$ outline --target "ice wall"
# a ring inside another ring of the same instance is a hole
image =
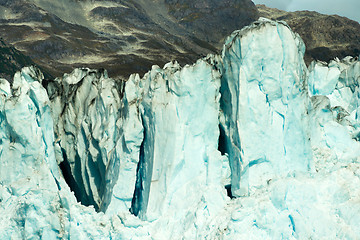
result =
[[[50,108],[50,103],[46,91],[41,85],[43,74],[35,68],[25,68],[20,72],[15,74],[12,87],[5,79],[0,79],[0,201],[0,234],[3,239],[29,239],[38,236],[38,230],[42,231],[42,236],[46,238],[56,238],[56,232],[61,232],[61,215],[54,210],[58,208],[60,185],[66,186],[65,182],[61,181],[55,158],[52,118]]]
[[[126,83],[118,83],[107,77],[106,72],[96,71],[88,69],[77,69],[72,73],[47,84],[47,88],[52,104],[57,149],[59,165],[68,183],[79,201],[86,205],[93,205],[97,211],[104,211],[107,215],[122,214],[130,211],[144,220],[157,222],[159,226],[158,235],[173,237],[178,236],[188,231],[190,237],[197,234],[189,222],[197,223],[199,229],[206,226],[204,219],[217,214],[225,204],[227,199],[225,185],[229,170],[227,157],[221,155],[218,150],[219,128],[220,72],[216,67],[221,59],[216,56],[209,56],[190,66],[181,67],[176,62],[166,64],[163,69],[155,67],[141,79],[138,75],[132,75]],[[170,221],[176,215],[177,224],[163,223]],[[197,210],[199,205],[204,206],[206,210]]]
[[[224,175],[226,175],[227,158],[221,155],[217,149],[218,145],[219,131],[218,125],[220,76],[219,72],[215,67],[215,57],[211,56],[198,61],[194,65],[181,68],[178,63],[167,63],[163,69],[155,66],[141,80],[137,74],[131,76],[127,84],[136,86],[139,102],[139,107],[144,128],[144,138],[141,149],[138,173],[138,180],[133,201],[132,212],[144,219],[151,221],[161,218],[177,219],[176,227],[168,223],[169,228],[173,227],[175,232],[185,232],[189,227],[186,222],[196,222],[195,210],[200,204],[207,207],[206,213],[201,213],[204,218],[214,215],[225,203],[226,196]],[[157,236],[162,233],[158,230]]]
[[[55,140],[52,114],[56,114],[56,109],[50,101],[45,88],[41,85],[43,77],[38,69],[31,67],[25,68],[14,76],[14,81],[12,86],[4,79],[0,79],[0,233],[1,239],[128,239],[139,236],[144,238],[149,235],[143,224],[135,231],[130,228],[139,225],[137,219],[132,218],[130,212],[124,213],[120,216],[110,217],[101,213],[96,213],[94,207],[85,207],[79,203],[65,181],[58,166],[55,155],[62,156],[61,150],[56,144],[60,140]],[[121,212],[126,201],[130,204],[134,186],[130,190],[129,196],[130,200],[114,200],[117,189],[127,188],[125,183],[118,186],[114,184],[111,204],[116,204],[115,210]],[[114,180],[132,181],[126,176],[120,175]],[[84,77],[89,70],[80,69],[76,71],[85,72]],[[133,126],[129,126],[132,131],[137,130]],[[112,213],[109,206],[108,211]],[[127,141],[132,143],[132,139]]]
[[[136,179],[136,171],[143,134],[142,126],[133,103],[135,100],[130,96],[126,95],[124,88],[124,83],[115,81],[107,76],[106,71],[99,71],[87,69],[77,69],[70,74],[65,74],[63,78],[59,78],[47,85],[52,105],[57,146],[61,149],[62,155],[57,157],[59,164],[78,200],[85,205],[92,205],[99,211],[115,213],[119,211],[126,211],[130,208]]]
[[[292,174],[298,171],[307,171],[311,169],[312,158],[307,125],[308,120],[307,111],[309,103],[306,81],[306,67],[303,60],[305,47],[300,37],[292,32],[285,22],[273,22],[264,18],[250,26],[235,32],[227,39],[222,53],[223,63],[223,71],[221,91],[222,96],[221,105],[224,116],[221,124],[226,136],[225,143],[229,158],[232,176],[231,180],[232,194],[236,196],[246,196],[249,192],[249,188],[261,186],[271,179]]]
[[[309,114],[308,128],[310,132],[311,146],[314,162],[314,171],[302,173],[277,179],[273,179],[264,186],[253,191],[251,196],[236,199],[230,207],[227,222],[217,233],[224,239],[357,239],[360,233],[358,222],[360,218],[360,191],[358,187],[360,183],[360,145],[358,135],[359,118],[358,120],[359,99],[360,61],[356,58],[346,58],[341,61],[337,59],[329,63],[313,62],[310,67],[308,75],[309,93],[311,97],[311,103],[308,110]]]

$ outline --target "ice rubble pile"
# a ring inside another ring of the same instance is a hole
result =
[[[303,60],[305,47],[299,36],[293,33],[285,23],[262,19],[235,33],[227,39],[221,56],[210,55],[191,66],[180,67],[176,62],[167,63],[163,69],[155,66],[142,78],[134,73],[126,82],[112,80],[103,70],[78,69],[53,81],[45,82],[41,73],[33,67],[25,68],[15,75],[12,87],[6,80],[0,80],[0,233],[3,239],[233,239],[249,238],[254,239],[355,238],[360,235],[360,189],[359,103],[360,61],[354,58],[333,61],[327,64],[314,61],[307,70]],[[228,189],[233,199],[228,198],[225,185]]]

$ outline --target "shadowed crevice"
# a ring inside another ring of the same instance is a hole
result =
[[[145,161],[144,146],[144,142],[146,138],[146,128],[144,128],[144,133],[143,131],[144,136],[142,144],[141,142],[139,157],[139,162],[137,166],[136,175],[136,179],[135,188],[132,200],[131,209],[130,207],[130,212],[136,216],[138,216],[141,209],[141,204],[143,200],[143,195],[142,193],[144,189],[143,185],[144,169]]]

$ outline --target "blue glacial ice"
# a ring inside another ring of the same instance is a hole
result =
[[[139,108],[144,130],[144,138],[140,152],[140,160],[137,174],[138,178],[133,201],[132,212],[143,220],[154,221],[162,217],[162,221],[153,224],[160,226],[152,236],[156,238],[163,237],[172,238],[187,231],[187,237],[194,238],[199,230],[207,220],[213,217],[222,209],[226,202],[226,191],[224,187],[228,170],[228,162],[227,157],[221,155],[217,149],[219,136],[218,118],[220,94],[220,75],[214,64],[216,60],[211,57],[199,60],[196,64],[182,68],[176,62],[166,64],[163,69],[156,66],[141,79],[136,75],[132,75],[128,81],[132,86],[136,86],[139,102]],[[162,230],[171,231],[171,236]],[[188,224],[197,224],[198,228]],[[200,207],[205,209],[196,209]]]
[[[359,105],[360,61],[356,58],[335,59],[329,63],[313,62],[307,69],[303,60],[305,47],[300,37],[291,31],[286,23],[260,19],[244,29],[235,32],[227,38],[221,56],[210,55],[182,68],[177,62],[170,62],[162,68],[155,66],[141,78],[138,74],[131,75],[127,81],[113,80],[104,70],[78,69],[52,81],[43,81],[43,74],[34,67],[24,68],[16,74],[12,85],[4,79],[0,79],[0,234],[2,239],[308,239],[357,239],[360,234],[360,144]]]
[[[130,208],[135,184],[138,159],[143,134],[143,130],[131,96],[121,99],[120,95],[125,93],[123,83],[118,84],[112,79],[108,78],[106,71],[95,71],[88,69],[76,69],[72,74],[66,74],[61,78],[49,83],[47,87],[51,100],[55,130],[56,145],[59,150],[57,161],[62,168],[64,174],[68,176],[68,183],[78,199],[85,205],[93,205],[98,211],[116,213],[116,211],[124,211]]]
[[[271,22],[264,19],[239,31],[235,31],[226,41],[222,54],[223,62],[222,91],[222,108],[224,116],[222,123],[226,136],[226,142],[232,176],[231,180],[232,192],[233,196],[247,196],[252,188],[257,188],[274,178],[311,170],[312,157],[309,138],[307,110],[309,103],[306,81],[306,68],[303,58],[305,48],[301,38],[292,32],[286,24],[281,22]]]

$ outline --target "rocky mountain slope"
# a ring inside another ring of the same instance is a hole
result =
[[[59,1],[41,0],[16,0],[12,1],[0,1],[0,37],[33,59],[33,61],[48,71],[54,76],[59,76],[64,72],[70,72],[73,68],[85,66],[95,68],[104,68],[108,69],[110,76],[121,76],[126,79],[129,74],[136,72],[145,73],[154,63],[163,66],[166,62],[176,59],[182,64],[193,62],[200,57],[210,53],[214,53],[220,49],[225,36],[257,19],[258,15],[255,5],[249,0],[228,0],[225,5],[213,0],[192,1],[182,0],[178,1],[162,0],[151,1],[139,0],[126,1],[122,0],[96,1],[80,0],[63,0]]]
[[[313,60],[319,60],[328,62],[336,57],[343,58],[347,56],[351,56],[355,57],[360,55],[360,24],[357,22],[344,17],[342,17],[335,15],[326,15],[311,11],[303,11],[289,12],[267,7],[264,5],[257,5],[260,16],[275,20],[282,20],[288,23],[294,32],[298,33],[304,41],[307,48],[305,55],[305,60],[308,65]]]
[[[137,72],[142,74],[149,70],[152,64],[162,66],[167,62],[175,59],[182,65],[193,62],[197,59],[209,53],[219,53],[225,37],[235,30],[239,29],[255,20],[260,16],[288,22],[294,31],[300,34],[307,46],[305,60],[308,65],[314,59],[328,61],[336,57],[342,58],[348,55],[359,56],[360,27],[358,23],[342,17],[324,15],[314,12],[287,12],[265,7],[264,5],[255,6],[250,0],[228,0],[224,1],[206,0],[197,1],[181,0],[110,0],[106,1],[96,0],[63,0],[59,1],[41,0],[8,0],[0,2],[0,36],[7,45],[11,45],[22,54],[30,57],[32,61],[47,73],[46,78],[52,78],[61,76],[63,72],[70,72],[77,67],[89,67],[97,69],[104,68],[108,70],[110,76],[125,79],[132,73]],[[2,76],[9,76],[9,72],[4,68]],[[20,59],[18,65],[23,66]]]
[[[30,65],[34,65],[34,62],[28,57],[24,55],[13,47],[6,44],[4,41],[0,40],[0,69],[1,69],[0,73],[0,77],[8,80],[12,80],[14,74],[18,71],[23,67]]]

